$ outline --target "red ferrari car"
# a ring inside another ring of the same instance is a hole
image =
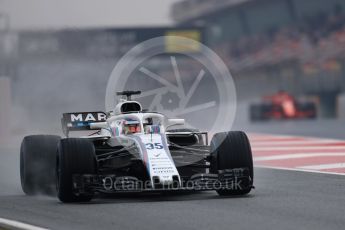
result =
[[[250,117],[251,121],[257,121],[275,119],[279,120],[284,119],[313,119],[317,117],[317,112],[316,103],[311,101],[305,102],[299,102],[295,97],[285,91],[281,91],[273,95],[263,97],[263,102],[259,104],[252,104],[250,107]]]

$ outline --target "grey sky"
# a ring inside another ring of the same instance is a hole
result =
[[[115,27],[125,26],[166,25],[172,23],[169,14],[169,9],[172,3],[179,1],[177,0],[0,0],[0,13],[5,13],[11,16],[11,28],[18,29],[52,29],[71,27],[94,27],[117,26]]]

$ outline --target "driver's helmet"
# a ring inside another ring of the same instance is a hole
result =
[[[136,120],[134,120],[126,119],[123,123],[124,132],[127,134],[137,133],[141,132],[140,122]]]

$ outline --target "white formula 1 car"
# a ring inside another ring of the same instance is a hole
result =
[[[23,140],[20,153],[20,170],[22,189],[27,195],[42,194],[56,194],[61,202],[78,202],[89,201],[98,193],[145,192],[159,192],[189,190],[193,191],[216,190],[219,195],[241,195],[248,194],[253,187],[253,164],[250,144],[245,133],[237,131],[218,133],[214,135],[209,146],[207,133],[189,129],[173,129],[173,126],[185,124],[183,119],[170,119],[159,113],[144,111],[140,103],[132,100],[130,96],[141,93],[138,91],[125,91],[117,94],[127,97],[117,104],[114,110],[110,112],[68,113],[63,114],[62,125],[66,138],[52,135],[38,135],[26,136]],[[92,135],[75,138],[69,137],[69,132],[78,130],[96,130]]]

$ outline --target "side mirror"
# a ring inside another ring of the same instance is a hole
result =
[[[185,124],[185,120],[183,119],[167,119],[166,125],[165,129],[166,128],[177,125],[183,125]]]
[[[95,130],[100,129],[107,128],[108,126],[107,122],[96,122],[94,123],[90,123],[90,129],[97,129]]]

